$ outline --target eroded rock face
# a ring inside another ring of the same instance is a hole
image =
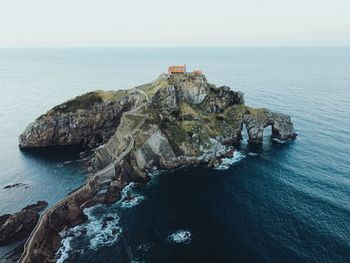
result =
[[[85,94],[55,107],[41,116],[35,121],[29,125],[19,137],[19,148],[30,148],[51,146],[60,145],[87,145],[92,147],[106,142],[115,132],[120,120],[121,114],[125,111],[129,110],[135,103],[133,95],[128,94],[124,91],[98,91]]]
[[[265,127],[272,126],[272,137],[284,141],[295,138],[296,134],[290,116],[280,113],[276,113],[265,109],[261,109],[258,113],[251,113],[248,109],[243,115],[243,122],[246,126],[248,132],[249,140],[252,143],[261,144],[263,140],[263,132]]]
[[[147,167],[151,167],[154,164],[155,160],[160,168],[164,168],[171,167],[176,161],[176,156],[169,142],[165,136],[157,126],[153,125],[150,128],[150,135],[143,145],[139,148],[135,149],[135,153],[134,153],[138,167],[142,169]]]
[[[162,169],[170,169],[184,165],[188,165],[215,160],[232,152],[232,145],[240,140],[243,124],[247,127],[250,142],[258,144],[262,142],[264,128],[271,124],[273,128],[273,136],[281,140],[286,140],[295,138],[294,128],[289,116],[264,109],[253,109],[245,105],[243,93],[234,91],[225,86],[219,87],[209,84],[203,75],[162,75],[155,83],[143,87],[147,93],[152,94],[151,101],[140,113],[148,116],[146,123],[133,136],[135,141],[134,146],[129,155],[133,167],[137,170],[139,175],[155,166]],[[128,144],[126,128],[121,124],[116,132],[104,147],[97,149],[95,161],[97,169],[104,167],[114,159]]]
[[[295,139],[297,135],[295,132],[293,124],[290,116],[285,114],[279,113],[272,113],[272,122],[273,120],[272,129],[272,135],[273,137],[281,140],[284,141],[291,139]]]
[[[159,113],[159,114],[163,115],[170,120],[174,120],[174,117],[170,118],[169,117],[177,114],[180,109],[180,103],[184,102],[191,105],[197,105],[210,113],[216,113],[223,112],[228,106],[244,104],[244,100],[243,93],[231,90],[228,86],[223,86],[218,88],[213,85],[208,83],[204,75],[169,75],[167,78],[168,84],[165,88],[158,90],[152,98],[152,102]]]
[[[216,88],[215,86],[211,85],[210,91],[206,97],[203,106],[207,112],[214,113],[218,113],[222,112],[228,107],[235,105],[240,105],[244,104],[244,95],[242,92],[236,91],[231,90],[229,87],[225,86],[219,87],[221,88]]]
[[[165,119],[171,121],[175,119],[174,115],[178,113],[179,111],[179,107],[178,102],[179,100],[177,91],[175,87],[169,85],[163,89],[159,90],[154,96],[152,99],[152,102],[159,111],[159,115],[162,120]]]
[[[218,87],[208,82],[204,75],[189,74],[181,75],[162,74],[158,79],[151,83],[137,87],[149,95],[150,102],[142,113],[149,116],[145,126],[137,135],[134,149],[136,165],[140,167],[149,167],[152,162],[164,167],[177,166],[180,158],[208,160],[207,156],[217,145],[212,143],[214,139],[218,144],[227,145],[232,145],[240,140],[243,123],[247,128],[250,142],[258,144],[262,142],[264,128],[272,125],[272,136],[281,140],[292,139],[296,136],[291,118],[287,115],[270,111],[266,109],[253,109],[245,105],[242,92],[232,90],[226,86]],[[129,144],[128,129],[128,123],[120,123],[122,114],[132,108],[139,97],[128,91],[114,91],[106,92],[99,91],[86,94],[59,105],[40,117],[21,134],[19,139],[21,148],[38,147],[56,145],[72,145],[81,144],[93,147],[101,144],[105,146],[97,148],[93,164],[96,170],[103,168],[113,161]],[[129,123],[137,121],[137,116],[129,117]]]
[[[243,93],[234,91],[227,87],[217,87],[207,82],[205,75],[189,74],[183,75],[174,75],[162,74],[156,81],[138,87],[138,97],[129,92],[97,92],[84,95],[54,108],[40,117],[24,131],[20,138],[20,148],[59,145],[68,145],[83,144],[93,146],[103,144],[95,149],[93,164],[96,170],[105,172],[106,166],[113,174],[104,178],[93,177],[87,185],[72,193],[44,216],[43,222],[26,251],[26,256],[34,262],[44,262],[49,259],[53,259],[59,245],[59,231],[68,226],[73,226],[82,222],[86,219],[82,209],[87,206],[102,202],[112,203],[119,198],[121,189],[130,182],[145,182],[149,179],[148,172],[155,167],[162,169],[168,169],[204,163],[214,166],[220,165],[221,157],[232,156],[234,151],[233,144],[239,142],[243,125],[247,127],[250,143],[262,143],[263,128],[272,125],[272,136],[281,140],[293,139],[296,135],[290,116],[263,109],[254,109],[245,105]],[[139,94],[148,94],[147,99]],[[5,216],[2,220],[6,221],[10,218]],[[140,105],[141,96],[143,101]]]
[[[200,104],[205,98],[209,93],[209,88],[207,84],[207,81],[204,75],[181,75],[179,76],[170,76],[169,79],[169,83],[173,84],[176,88],[177,86],[178,92],[179,100],[184,101],[186,101],[192,104]]]
[[[20,240],[28,236],[31,232],[35,226],[39,218],[39,214],[38,213],[48,205],[46,201],[38,201],[37,203],[28,206],[24,208],[19,212],[14,214],[7,214],[0,216],[0,245],[6,245],[12,242]]]

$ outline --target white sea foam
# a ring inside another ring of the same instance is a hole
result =
[[[120,219],[116,213],[106,213],[102,210],[102,216],[100,210],[104,208],[101,204],[90,208],[85,208],[84,211],[88,218],[88,222],[69,229],[65,230],[60,233],[62,239],[61,242],[61,246],[57,254],[57,262],[64,262],[68,257],[70,252],[74,250],[76,252],[72,244],[76,238],[81,238],[82,236],[86,236],[90,243],[81,251],[83,254],[85,249],[90,249],[95,250],[101,247],[112,245],[119,239],[122,229],[119,224]],[[122,189],[122,195],[121,199],[118,203],[119,206],[123,208],[129,208],[138,205],[145,197],[135,191],[136,183],[131,183]]]
[[[68,258],[70,252],[73,250],[71,244],[72,240],[76,237],[81,235],[83,228],[82,226],[78,225],[78,226],[68,229],[66,229],[60,232],[61,240],[61,246],[56,254],[57,263],[61,263],[65,262]],[[78,252],[80,251],[75,251]]]
[[[148,174],[148,175],[150,178],[149,182],[146,184],[149,186],[156,184],[160,183],[159,182],[159,175],[163,174],[161,173],[169,172],[165,170],[160,170],[155,167],[153,167],[153,168]]]
[[[120,219],[117,214],[113,213],[107,213],[100,217],[95,215],[95,209],[101,209],[103,205],[100,205],[84,209],[84,213],[88,216],[88,222],[66,230],[63,230],[60,234],[62,239],[61,242],[61,246],[56,255],[57,259],[57,262],[61,263],[68,259],[69,253],[74,250],[74,252],[83,253],[85,249],[90,249],[95,250],[103,246],[109,246],[115,243],[119,239],[122,229],[119,224]],[[89,240],[89,244],[79,251],[79,250],[74,249],[73,243],[75,239],[83,237],[84,236],[88,236],[87,240]]]
[[[86,226],[86,234],[89,238],[90,242],[90,249],[96,249],[102,246],[106,246],[115,243],[118,239],[123,229],[119,225],[119,221],[120,219],[117,214],[113,213],[109,213],[104,215],[100,218],[95,217],[93,213],[94,206],[93,208],[84,209],[84,212],[88,217],[89,222]]]
[[[56,164],[57,165],[55,166],[60,168],[68,165],[72,163],[72,161],[63,161],[65,162],[60,162]]]
[[[168,236],[168,241],[176,243],[182,243],[189,244],[191,241],[191,232],[187,230],[179,230]]]
[[[281,140],[277,138],[273,138],[273,142],[274,141],[280,144],[284,144],[285,143],[289,141],[287,140]]]
[[[249,152],[248,154],[247,152],[247,155],[252,156],[257,156],[258,154],[253,152]]]
[[[122,191],[122,195],[121,199],[118,203],[121,207],[126,208],[130,208],[135,206],[142,202],[144,200],[144,196],[140,194],[135,191],[136,184],[132,182],[131,183],[124,187]]]
[[[157,169],[157,167],[153,167],[151,171],[149,172],[149,176],[152,178],[157,176],[161,174],[162,171]]]
[[[225,170],[227,169],[234,164],[240,161],[247,156],[244,155],[244,154],[238,151],[236,151],[232,154],[234,155],[230,158],[224,158],[222,159],[222,163],[216,168],[214,169],[221,170]]]
[[[58,259],[57,258],[57,263],[61,263],[65,262],[66,258],[67,260],[68,258],[69,253],[72,249],[70,245],[70,243],[73,238],[74,237],[67,237],[61,240],[61,246],[56,254]]]

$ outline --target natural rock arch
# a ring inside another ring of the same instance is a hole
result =
[[[246,127],[248,134],[249,139],[247,140],[251,143],[260,144],[263,142],[263,132],[266,127],[271,126],[272,128],[272,138],[276,138],[285,141],[285,140],[294,139],[296,135],[290,116],[283,114],[279,113],[275,113],[268,110],[261,110],[257,112],[247,110],[243,115],[242,122]]]
[[[264,140],[268,139],[272,138],[272,125],[267,125],[263,130],[263,140],[266,141]]]

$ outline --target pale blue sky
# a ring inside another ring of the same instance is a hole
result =
[[[160,0],[0,0],[0,47],[35,47],[40,46],[51,47],[62,46],[66,47],[77,46],[350,46],[350,0],[201,0],[178,0],[174,1]]]

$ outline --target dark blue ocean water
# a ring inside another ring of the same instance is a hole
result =
[[[147,186],[130,186],[127,190],[134,200],[121,202],[109,207],[100,206],[86,211],[91,221],[66,233],[60,262],[318,262],[350,262],[350,252],[350,48],[255,48],[165,49],[0,49],[0,121],[1,125],[0,186],[18,182],[26,183],[29,188],[0,189],[0,213],[17,211],[27,204],[40,200],[47,200],[52,204],[81,184],[86,178],[77,159],[79,149],[20,152],[17,147],[17,136],[29,122],[53,106],[80,93],[97,89],[110,89],[125,88],[153,80],[171,64],[187,63],[188,68],[201,68],[210,82],[245,92],[246,103],[251,106],[265,107],[292,115],[298,135],[297,141],[281,144],[270,140],[268,130],[262,147],[251,147],[243,140],[239,153],[228,170],[213,170],[202,167],[157,174]]]

